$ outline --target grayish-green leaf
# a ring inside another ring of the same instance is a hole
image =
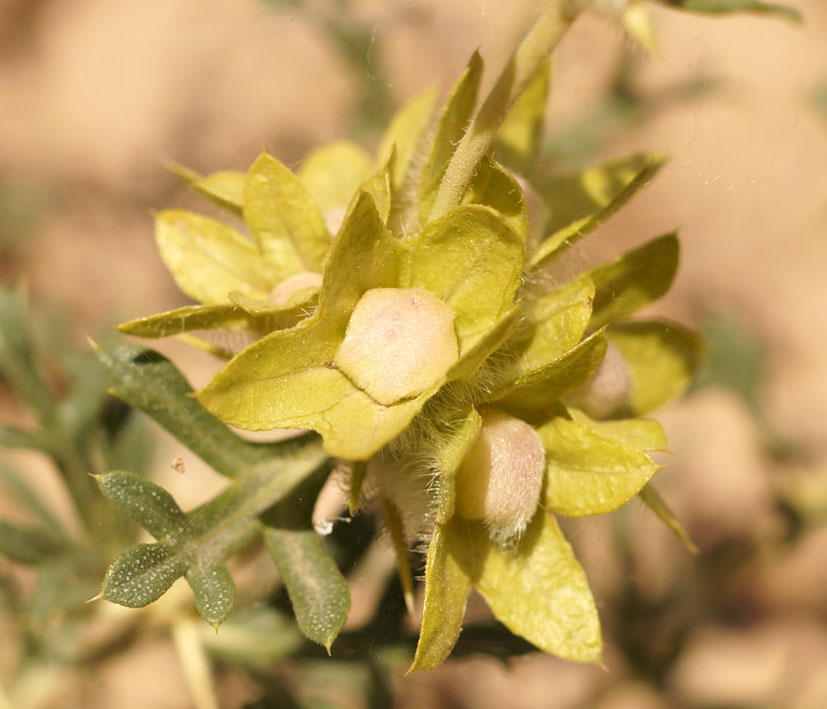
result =
[[[167,541],[174,538],[184,530],[188,523],[188,519],[169,492],[152,482],[134,474],[122,471],[113,471],[97,477],[98,484],[104,496],[113,504],[146,529],[159,541]]]
[[[185,577],[193,592],[196,607],[201,617],[211,625],[217,628],[228,616],[233,606],[236,594],[235,585],[227,568],[222,564],[209,565],[196,562],[190,566],[186,573]]]
[[[309,477],[285,500],[268,513],[265,519],[264,539],[288,591],[299,627],[306,637],[330,650],[331,645],[344,625],[350,606],[350,597],[346,581],[327,551],[323,538],[312,527],[312,513],[316,498],[328,475],[324,472]]]

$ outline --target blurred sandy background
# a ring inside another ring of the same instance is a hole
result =
[[[704,550],[693,560],[635,504],[609,522],[580,521],[568,528],[585,561],[607,628],[606,672],[531,654],[506,667],[494,661],[467,659],[396,684],[399,707],[827,707],[827,431],[827,98],[827,32],[825,0],[789,0],[807,16],[804,27],[748,16],[716,20],[652,8],[663,54],[653,59],[634,51],[630,84],[640,98],[631,112],[601,113],[624,42],[617,29],[601,18],[583,18],[564,43],[556,66],[549,138],[569,164],[646,149],[668,152],[673,158],[649,189],[582,246],[584,264],[679,226],[684,257],[676,285],[657,311],[702,329],[717,321],[717,335],[746,339],[765,362],[752,403],[725,386],[706,387],[660,413],[673,453],[658,485]],[[435,80],[447,88],[477,46],[487,61],[489,83],[531,15],[532,2],[360,0],[345,13],[336,2],[308,2],[309,10],[261,0],[3,0],[0,4],[0,279],[7,285],[25,278],[34,301],[61,303],[78,341],[114,322],[185,304],[155,252],[150,209],[196,204],[163,166],[172,158],[201,171],[247,167],[263,146],[289,164],[296,164],[310,147],[356,130],[370,148],[377,137],[365,102],[399,102]],[[123,658],[100,683],[105,707],[183,707],[188,701],[164,645]],[[166,675],[163,698],[147,686],[130,699],[118,677],[134,670]],[[360,29],[369,40],[365,54],[347,58],[330,31],[338,23]],[[667,657],[673,628],[685,630],[678,655],[656,671],[635,666],[629,657]],[[784,509],[800,498],[813,521],[790,542]],[[611,526],[628,525],[626,551],[621,555]],[[585,136],[571,127],[584,115],[597,126]]]

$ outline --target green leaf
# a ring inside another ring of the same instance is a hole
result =
[[[432,85],[403,105],[393,117],[380,143],[377,155],[377,162],[381,165],[387,163],[391,155],[395,151],[391,175],[391,183],[395,191],[401,188],[412,165],[416,162],[415,158],[422,154],[422,159],[425,160],[425,147],[424,135],[431,122],[436,99],[436,87]]]
[[[146,606],[161,597],[186,570],[187,560],[181,557],[176,557],[172,551],[160,543],[138,544],[121,553],[109,568],[104,578],[102,590],[99,597],[126,607],[135,608]]]
[[[236,593],[235,585],[227,568],[221,564],[208,565],[197,562],[188,567],[185,577],[193,592],[196,609],[204,620],[217,629],[230,613],[234,604]]]
[[[217,221],[189,212],[178,210],[169,210],[159,213],[156,219],[156,240],[161,257],[173,276],[179,288],[190,297],[207,305],[227,303],[227,292],[237,290],[263,296],[268,293],[274,282],[264,267],[255,246],[236,231]]]
[[[668,234],[652,240],[640,247],[626,253],[614,261],[591,270],[588,274],[596,286],[591,320],[589,324],[590,329],[594,329],[632,314],[649,303],[653,302],[666,293],[671,285],[677,270],[679,257],[679,245],[675,234]]]
[[[581,385],[591,377],[600,365],[605,355],[607,344],[605,335],[602,330],[593,334],[556,359],[529,370],[525,371],[518,367],[507,371],[507,377],[482,398],[487,403],[498,401],[506,408],[529,414],[542,411],[555,403],[562,394]]]
[[[506,119],[499,129],[495,143],[495,153],[504,152],[507,161],[522,166],[539,154],[543,136],[546,106],[549,93],[551,61],[546,61],[538,70],[526,89],[512,107]]]
[[[323,538],[313,529],[312,520],[313,505],[327,477],[327,470],[306,479],[289,498],[283,501],[267,514],[264,535],[266,544],[284,582],[292,603],[298,625],[305,636],[328,650],[344,625],[350,606],[350,598],[347,583],[326,549]]]
[[[182,532],[189,522],[187,517],[167,491],[154,483],[134,474],[122,471],[113,471],[97,477],[98,486],[105,497],[113,504],[146,529],[159,541],[168,541]]]
[[[445,378],[449,381],[469,379],[475,374],[491,354],[500,348],[511,336],[519,326],[522,312],[519,303],[505,313],[491,329],[460,357],[456,363],[449,371]]]
[[[441,664],[450,654],[460,634],[468,596],[471,590],[472,583],[467,571],[457,561],[452,554],[441,526],[437,526],[428,548],[425,570],[425,591],[422,623],[414,659],[409,671],[434,669]]]
[[[545,508],[556,513],[571,516],[602,514],[618,508],[638,493],[659,468],[643,451],[625,444],[621,439],[604,435],[592,427],[561,417],[556,417],[537,429],[545,448],[547,472]]]
[[[477,204],[491,207],[504,216],[513,229],[526,241],[528,230],[528,218],[526,201],[521,187],[516,178],[492,159],[485,157],[478,165],[475,174],[463,199],[463,204]]]
[[[648,484],[640,491],[639,496],[646,505],[673,533],[690,553],[697,554],[700,550],[692,540],[685,528],[670,510],[663,499],[657,491],[653,488],[651,484]]]
[[[198,398],[211,411],[232,425],[253,430],[280,428],[311,428],[321,433],[330,454],[353,460],[364,460],[403,430],[433,392],[428,391],[417,397],[391,406],[382,406],[358,389],[340,372],[331,366],[352,312],[364,292],[374,288],[397,286],[398,246],[382,224],[369,194],[363,192],[346,221],[330,255],[317,314],[291,330],[277,331],[250,346],[233,360],[199,393]]]
[[[298,178],[283,164],[264,151],[249,169],[244,189],[244,218],[259,246],[276,282],[303,271],[321,272],[323,263],[331,245],[330,237],[318,208]]]
[[[252,467],[269,466],[277,467],[282,456],[289,455],[296,442],[292,441],[273,444],[259,444],[248,442],[232,432],[220,421],[206,411],[192,395],[193,391],[188,382],[169,360],[154,351],[128,344],[97,346],[97,355],[113,381],[111,392],[126,403],[148,415],[223,476],[236,477]]]
[[[455,501],[455,479],[459,467],[478,437],[482,424],[482,418],[476,410],[472,407],[452,417],[448,424],[448,428],[440,440],[440,444],[436,453],[436,461],[439,474],[438,485],[438,503],[436,517],[438,524],[445,524],[454,515]],[[443,420],[447,417],[442,415],[439,420]]]
[[[583,662],[599,662],[601,653],[600,627],[596,607],[583,570],[552,515],[538,512],[516,547],[501,547],[489,541],[484,525],[469,523],[456,517],[456,524],[446,527],[447,544],[451,552],[466,570],[470,569],[473,582],[485,599],[496,617],[512,631],[544,651],[565,659]]]
[[[577,345],[584,333],[591,317],[594,286],[588,275],[579,278],[558,290],[540,297],[528,307],[527,319],[530,326],[523,337],[514,344],[521,357],[520,372],[527,372],[556,360]]]
[[[15,562],[28,565],[38,564],[62,551],[66,547],[50,531],[36,526],[11,523],[0,519],[0,554]]]
[[[520,282],[524,257],[523,240],[496,211],[483,206],[462,206],[451,211],[445,217],[430,223],[416,239],[408,242],[407,260],[402,279],[402,287],[419,286],[431,291],[451,307],[456,314],[455,326],[460,347],[460,357],[473,348],[514,304],[514,297]]]
[[[117,329],[124,334],[147,338],[160,338],[198,330],[232,329],[243,328],[261,333],[292,327],[305,317],[313,306],[315,290],[308,289],[302,300],[278,306],[268,305],[253,312],[235,302],[244,297],[246,302],[248,297],[232,291],[227,295],[232,302],[219,305],[199,306],[186,306],[167,312],[135,319],[119,325]]]
[[[774,14],[796,22],[803,22],[803,17],[799,11],[789,6],[773,3],[767,3],[756,0],[657,0],[670,7],[694,12],[714,14],[736,12],[750,12],[760,14]]]
[[[657,154],[638,154],[589,168],[580,173],[558,176],[532,176],[531,183],[544,202],[548,215],[545,231],[548,235],[531,258],[532,267],[540,267],[563,249],[568,248],[607,219],[629,201],[641,188],[646,186],[665,162],[665,157]]]
[[[609,421],[596,421],[588,417],[585,413],[574,408],[569,408],[568,411],[573,421],[586,427],[604,437],[613,439],[629,447],[642,451],[667,451],[667,439],[661,426],[656,420],[640,418]]]
[[[130,607],[144,606],[160,597],[178,577],[186,574],[195,592],[199,611],[203,610],[205,619],[212,624],[221,622],[233,600],[228,596],[231,582],[225,572],[216,570],[228,556],[236,551],[261,529],[259,516],[288,495],[308,476],[329,465],[329,460],[317,447],[293,443],[292,450],[288,448],[261,465],[247,468],[237,481],[207,504],[187,514],[187,523],[180,532],[154,544],[141,544],[131,547],[117,557],[107,572],[99,598]]]
[[[701,339],[693,332],[679,325],[667,321],[651,320],[626,323],[609,328],[606,335],[609,342],[620,350],[629,370],[630,386],[627,405],[619,414],[628,416],[638,416],[653,410],[680,396],[686,390],[699,363],[703,347]]]
[[[243,209],[243,190],[246,177],[243,172],[231,170],[216,172],[204,177],[185,167],[174,163],[170,166],[173,173],[186,183],[200,196],[238,217],[242,217]]]
[[[422,193],[427,194],[436,188],[443,173],[455,150],[457,144],[467,129],[473,115],[483,69],[483,60],[476,50],[471,57],[465,70],[453,87],[447,98],[437,126],[430,153],[422,177]]]
[[[346,141],[338,141],[323,146],[310,153],[303,161],[297,173],[297,177],[323,214],[333,209],[346,207],[353,198],[359,188],[371,175],[373,168],[371,158],[364,149],[354,143]]]

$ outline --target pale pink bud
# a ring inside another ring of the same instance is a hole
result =
[[[530,425],[497,409],[489,409],[482,412],[483,423],[478,438],[458,470],[456,484],[456,510],[466,519],[484,521],[488,525],[493,539],[500,543],[507,543],[522,533],[533,516],[538,504],[545,468],[545,451],[540,437]]]
[[[458,346],[453,324],[454,312],[432,292],[419,288],[401,289],[379,288],[367,291],[359,301],[350,318],[344,339],[334,358],[334,363],[357,386],[379,403],[388,406],[405,399],[413,398],[439,383],[458,358]]]

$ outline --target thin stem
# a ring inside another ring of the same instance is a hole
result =
[[[551,0],[552,7],[541,16],[521,42],[478,111],[469,128],[458,145],[447,167],[435,199],[430,218],[438,219],[460,203],[477,168],[513,105],[577,16],[578,11],[569,0]]]
[[[219,705],[216,696],[209,661],[199,635],[198,624],[199,620],[183,617],[174,621],[172,625],[172,632],[174,643],[188,688],[194,705],[198,709],[218,709]]]

